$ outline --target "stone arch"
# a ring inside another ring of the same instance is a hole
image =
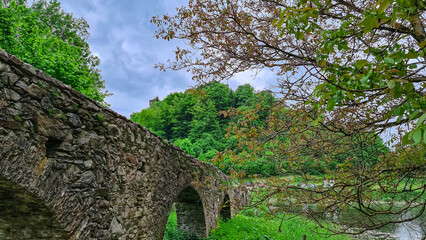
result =
[[[205,237],[207,230],[204,211],[203,204],[199,194],[193,187],[189,186],[183,190],[175,200],[175,204],[177,216],[177,228],[185,231],[190,235],[194,234],[198,237]]]
[[[5,178],[0,176],[0,238],[5,240],[20,239],[24,240],[29,239],[34,240],[49,239],[54,240],[67,239],[71,236],[68,232],[64,231],[56,219],[54,213],[46,206],[44,202],[26,189],[11,181]]]
[[[31,199],[41,204],[37,209],[44,209],[49,212],[52,219],[57,219],[63,229],[71,234],[70,238],[62,237],[58,239],[162,239],[169,211],[175,199],[182,207],[178,208],[181,228],[188,227],[199,236],[206,237],[211,229],[216,227],[228,177],[213,165],[201,162],[145,128],[106,108],[28,64],[24,63],[14,56],[0,50],[0,123],[0,176],[7,179],[12,185],[1,188],[9,191],[11,186],[21,186],[24,194],[19,196],[32,195]],[[193,206],[191,217],[198,216],[199,220],[191,222],[182,220],[188,209],[184,206]],[[234,200],[237,193],[229,191],[232,212],[237,205]],[[0,203],[4,201],[0,196]]]
[[[231,219],[231,205],[230,198],[228,194],[225,194],[222,204],[220,208],[220,217],[225,221]]]

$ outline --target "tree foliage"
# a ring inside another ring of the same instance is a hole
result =
[[[378,220],[372,216],[395,216],[415,208],[421,216],[426,207],[426,201],[423,194],[426,190],[426,160],[424,156],[426,141],[426,61],[425,2],[421,0],[370,0],[366,1],[332,0],[241,0],[231,1],[209,0],[190,0],[187,6],[180,7],[174,16],[153,17],[152,22],[158,26],[157,37],[168,40],[181,39],[187,43],[188,48],[176,48],[176,61],[171,61],[170,65],[158,64],[159,69],[185,70],[191,71],[196,81],[218,81],[230,78],[241,71],[269,69],[276,74],[278,82],[278,95],[282,97],[279,105],[267,116],[265,124],[260,124],[258,118],[262,110],[261,106],[251,111],[229,112],[229,116],[244,118],[232,126],[230,134],[239,140],[237,148],[220,157],[220,161],[231,159],[238,162],[243,162],[260,156],[272,159],[285,159],[286,164],[309,178],[306,172],[317,164],[338,162],[327,174],[337,180],[332,188],[310,189],[295,186],[287,181],[271,181],[273,187],[264,199],[281,196],[293,207],[313,203],[323,207],[319,211],[310,210],[308,214],[315,219],[323,218],[323,213],[355,206],[370,221],[363,221],[363,229],[371,229],[410,219],[394,219]],[[400,142],[388,154],[377,136],[388,130],[394,133],[392,141]],[[383,207],[377,202],[386,198],[389,204]],[[400,199],[405,205],[396,207],[393,203]],[[402,182],[411,183],[410,187],[401,187]]]
[[[197,89],[188,90],[184,93],[175,93],[169,94],[166,98],[161,101],[153,101],[152,105],[148,108],[132,114],[130,119],[135,122],[139,123],[163,137],[172,141],[175,145],[180,147],[188,153],[202,160],[209,161],[215,157],[218,151],[223,151],[227,148],[233,148],[236,144],[235,137],[225,138],[226,130],[231,122],[237,122],[242,119],[238,117],[229,117],[224,112],[234,108],[237,109],[247,111],[254,108],[262,102],[264,106],[262,119],[264,119],[275,100],[271,93],[267,92],[255,92],[253,88],[249,85],[241,85],[234,92],[225,85],[220,83],[209,83],[198,87]],[[257,168],[252,166],[260,163],[254,163],[244,166],[240,165],[236,166],[231,162],[214,163],[224,171],[228,173],[236,167],[240,169],[247,170],[249,174],[253,174],[274,175],[278,174],[277,164],[270,162],[265,162],[259,165],[269,165]]]
[[[0,48],[16,56],[26,62],[44,71],[51,76],[71,86],[89,97],[98,101],[103,102],[108,93],[104,91],[104,82],[97,67],[100,63],[99,58],[93,55],[87,42],[89,35],[88,30],[89,26],[83,18],[75,18],[71,13],[67,13],[62,10],[60,4],[57,0],[40,0],[34,1],[30,7],[26,0],[14,1],[2,0],[0,3]]]
[[[191,70],[196,80],[217,80],[228,79],[236,73],[247,70],[269,68],[274,69],[280,80],[281,91],[288,103],[306,105],[322,113],[320,120],[331,122],[334,128],[349,133],[361,130],[379,132],[389,127],[406,125],[411,130],[406,140],[413,140],[416,144],[423,140],[426,102],[424,90],[426,81],[424,59],[426,43],[424,1],[409,0],[385,1],[300,1],[265,0],[261,1],[247,0],[231,1],[199,0],[189,2],[188,6],[181,7],[175,16],[154,17],[152,21],[158,25],[157,37],[169,40],[174,38],[186,40],[190,49],[176,49],[176,61],[169,66],[159,64],[160,68],[170,68],[174,70],[187,69]],[[418,121],[416,126],[409,125],[414,121]],[[199,49],[203,54],[195,55]]]

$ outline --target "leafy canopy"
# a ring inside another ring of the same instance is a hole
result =
[[[26,62],[44,71],[51,76],[71,86],[89,97],[98,101],[103,102],[108,93],[104,90],[105,86],[98,68],[101,59],[91,53],[90,47],[86,41],[89,36],[88,30],[89,26],[83,18],[75,18],[71,13],[67,13],[62,10],[60,4],[57,0],[40,0],[34,1],[30,7],[26,0],[15,1],[3,0],[0,3],[0,48],[16,56]]]
[[[286,104],[317,111],[316,119],[320,122],[327,122],[332,130],[339,131],[349,134],[358,131],[363,131],[379,133],[389,128],[398,127],[401,132],[407,132],[403,140],[403,144],[426,142],[425,48],[426,44],[425,21],[425,2],[421,0],[377,0],[361,1],[333,0],[329,1],[317,0],[288,1],[284,0],[246,0],[228,1],[206,0],[191,0],[188,5],[180,8],[175,16],[154,17],[151,21],[158,26],[156,37],[166,39],[183,39],[190,45],[188,49],[176,48],[176,60],[169,65],[159,64],[162,69],[189,69],[194,75],[194,79],[199,81],[228,79],[236,73],[248,70],[269,68],[275,72],[279,80],[279,91],[284,97]]]
[[[264,120],[268,114],[269,109],[276,100],[269,92],[260,92],[256,93],[252,87],[248,84],[239,86],[234,92],[225,85],[220,83],[211,83],[199,86],[197,89],[188,90],[183,93],[175,93],[169,94],[164,100],[154,99],[150,107],[139,112],[132,114],[130,119],[148,128],[163,137],[168,139],[188,153],[205,161],[210,161],[217,155],[218,151],[223,151],[228,148],[231,149],[236,146],[236,140],[233,136],[226,138],[226,131],[232,123],[236,123],[244,119],[239,116],[231,117],[225,112],[235,108],[242,112],[249,111],[261,103],[264,105],[263,114],[258,120]],[[213,163],[228,174],[236,168],[242,170],[246,170],[248,174],[278,175],[277,162],[263,160],[246,164],[236,164],[231,161]]]

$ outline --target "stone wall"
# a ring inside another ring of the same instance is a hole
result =
[[[124,117],[102,106],[68,86],[25,63],[13,56],[0,50],[0,178],[5,179],[0,187],[0,191],[10,191],[11,186],[19,186],[20,191],[27,191],[33,202],[38,199],[37,208],[44,209],[45,216],[51,216],[51,224],[59,228],[58,232],[51,235],[67,233],[70,239],[162,239],[170,210],[180,194],[189,187],[198,193],[202,208],[196,205],[197,217],[204,215],[205,235],[216,225],[226,191],[233,202],[236,191],[227,191],[224,181],[228,178],[213,166],[199,161],[141,126],[131,122]],[[47,239],[34,233],[29,239]],[[199,234],[201,227],[192,225],[195,230],[184,227]],[[10,228],[12,223],[4,233],[11,235],[15,230]],[[0,211],[4,211],[4,206],[0,205]]]
[[[182,191],[176,200],[175,204],[176,208],[177,218],[178,227],[186,232],[191,235],[196,235],[201,238],[206,232],[206,228],[205,219],[202,202],[196,190],[191,187],[188,187]]]

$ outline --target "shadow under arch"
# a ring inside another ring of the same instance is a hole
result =
[[[54,213],[38,198],[33,194],[24,188],[1,176],[0,177],[0,239],[5,240],[11,240],[20,239],[24,240],[28,239],[35,240],[50,240],[69,239],[70,235],[60,227],[59,223],[55,220]]]
[[[225,221],[229,221],[227,220],[231,219],[231,209],[230,198],[228,194],[225,194],[221,207],[220,212],[220,217]]]
[[[182,191],[179,195],[175,201],[176,212],[177,216],[177,225],[178,229],[184,230],[190,235],[195,235],[198,237],[206,237],[206,225],[204,211],[202,201],[197,191],[193,188],[189,186]]]

